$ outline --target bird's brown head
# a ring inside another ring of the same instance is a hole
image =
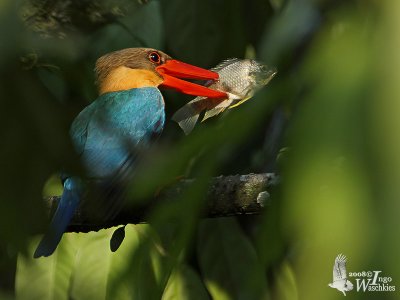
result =
[[[225,93],[206,88],[206,87],[182,80],[177,78],[208,80],[218,80],[218,74],[214,72],[190,65],[171,58],[170,56],[161,51],[149,48],[129,48],[106,54],[97,60],[95,69],[96,75],[96,79],[100,95],[105,93],[145,87],[155,87],[162,86],[172,88],[186,94],[216,98],[226,97]]]

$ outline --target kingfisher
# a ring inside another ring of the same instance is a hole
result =
[[[185,94],[213,98],[225,98],[227,94],[182,79],[207,80],[218,80],[219,75],[215,72],[191,65],[172,58],[168,55],[161,51],[149,48],[128,48],[106,54],[97,60],[95,68],[96,78],[99,94],[98,98],[80,112],[71,125],[70,134],[74,146],[86,171],[87,178],[83,179],[76,176],[62,175],[63,192],[48,229],[39,244],[34,254],[35,258],[49,256],[54,252],[82,199],[85,193],[85,181],[91,179],[101,182],[112,182],[127,170],[134,169],[139,150],[148,148],[154,139],[161,134],[165,123],[165,103],[158,87],[171,88]]]

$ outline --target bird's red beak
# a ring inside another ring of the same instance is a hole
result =
[[[179,79],[178,78],[190,79],[205,80],[217,80],[219,77],[218,73],[204,69],[176,60],[168,60],[163,64],[157,67],[156,66],[156,71],[162,76],[164,80],[161,86],[175,89],[183,93],[196,96],[201,96],[211,98],[226,98],[227,94],[219,91],[210,89],[206,87],[196,84]]]

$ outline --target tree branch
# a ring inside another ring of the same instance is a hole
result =
[[[256,174],[225,176],[216,177],[211,179],[207,195],[206,194],[207,204],[204,215],[206,217],[221,217],[246,214],[258,214],[262,212],[264,208],[270,204],[270,192],[272,187],[277,185],[279,181],[278,176],[272,173],[266,173],[262,174]],[[66,232],[89,232],[120,225],[142,223],[146,222],[146,218],[151,207],[148,205],[145,207],[124,207],[113,219],[106,221],[95,221],[82,209],[77,210]],[[182,191],[193,183],[195,179],[185,179],[166,190],[163,194],[158,196],[152,203],[158,203],[168,200],[172,200],[182,193]],[[54,211],[60,198],[59,196],[53,196],[46,199],[48,203],[50,210]]]

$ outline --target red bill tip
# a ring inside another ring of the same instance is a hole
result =
[[[210,89],[206,87],[196,84],[179,79],[178,78],[190,79],[205,80],[216,80],[219,78],[219,74],[215,72],[197,67],[186,63],[181,62],[177,60],[168,60],[167,62],[157,67],[156,70],[163,78],[164,80],[161,86],[172,88],[186,94],[211,98],[227,98],[227,94],[219,91]]]
[[[195,96],[199,96],[211,98],[226,98],[228,97],[226,93],[208,88],[200,85],[189,82],[167,75],[163,75],[164,80],[161,86],[166,87],[172,88],[180,92],[191,95]]]
[[[190,79],[207,80],[216,80],[219,78],[219,74],[215,72],[198,67],[176,60],[169,60],[161,65],[156,68],[156,69],[161,75],[164,74],[180,78]]]

